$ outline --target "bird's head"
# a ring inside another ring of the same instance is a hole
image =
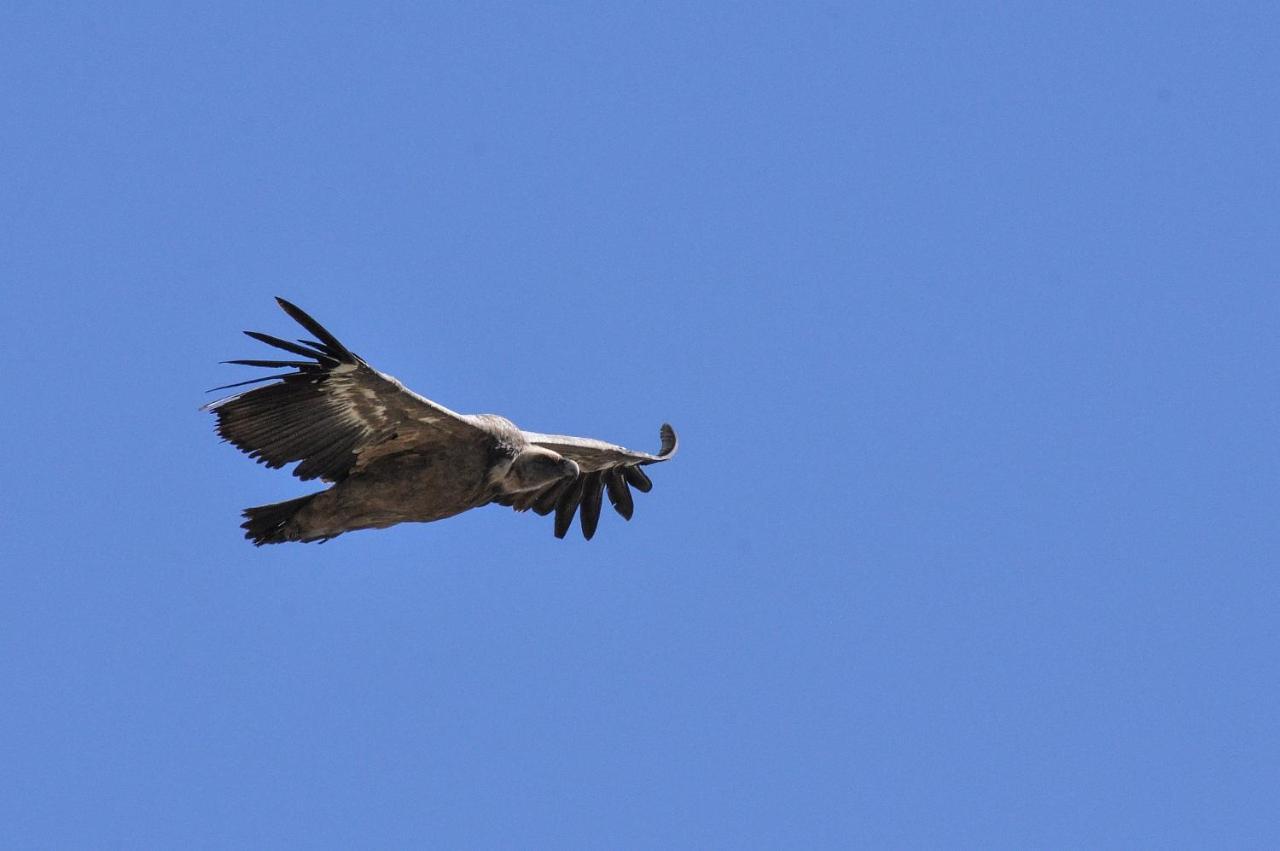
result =
[[[526,446],[512,462],[502,481],[503,490],[512,493],[535,490],[555,481],[576,478],[580,472],[578,464],[573,460],[565,458],[556,452],[538,446]]]

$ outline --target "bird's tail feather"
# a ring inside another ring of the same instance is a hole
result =
[[[240,527],[246,530],[245,538],[253,542],[256,546],[302,540],[307,540],[292,522],[297,512],[307,505],[317,494],[311,494],[302,497],[276,503],[247,508],[242,513],[246,520]]]

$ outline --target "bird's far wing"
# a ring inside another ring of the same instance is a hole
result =
[[[205,407],[217,415],[219,436],[273,469],[300,460],[293,474],[302,479],[338,480],[390,447],[406,448],[417,444],[450,439],[475,440],[486,435],[481,425],[407,389],[395,379],[370,367],[304,311],[278,297],[279,306],[317,339],[292,342],[249,330],[245,334],[291,354],[288,360],[233,360],[225,363],[296,370],[214,389],[277,380],[271,384],[216,401]]]
[[[576,513],[580,511],[580,525],[585,538],[590,540],[596,531],[604,493],[608,495],[610,502],[619,515],[628,520],[632,517],[634,506],[630,486],[647,493],[653,484],[641,467],[665,461],[676,455],[678,437],[670,424],[663,424],[660,430],[661,445],[658,454],[638,452],[591,438],[523,432],[530,443],[549,449],[577,462],[581,472],[576,478],[559,481],[537,491],[506,498],[499,501],[521,511],[530,509],[543,516],[555,512],[555,536],[563,539]]]

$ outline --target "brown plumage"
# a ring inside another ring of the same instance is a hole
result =
[[[655,456],[588,438],[525,432],[498,415],[461,415],[410,391],[393,378],[374,369],[301,309],[278,297],[279,306],[316,339],[293,342],[257,332],[244,333],[294,356],[286,360],[234,360],[226,363],[295,370],[227,386],[276,381],[207,405],[216,416],[219,436],[273,469],[296,461],[295,477],[333,482],[329,489],[288,501],[245,509],[245,537],[257,544],[325,540],[347,531],[442,519],[492,502],[555,517],[554,534],[563,538],[577,513],[585,539],[596,532],[604,493],[617,512],[629,521],[634,510],[630,486],[645,493],[653,486],[640,467],[670,459],[677,450],[677,435],[668,424],[660,427],[661,449]]]

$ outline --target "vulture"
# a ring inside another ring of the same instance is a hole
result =
[[[647,493],[653,486],[643,467],[670,459],[677,451],[677,435],[669,424],[661,425],[659,453],[652,455],[591,438],[523,431],[507,418],[491,414],[460,414],[409,390],[394,378],[371,367],[308,314],[279,297],[278,305],[314,338],[294,342],[251,330],[246,335],[288,353],[285,359],[232,360],[225,363],[292,371],[217,387],[215,391],[264,382],[275,382],[205,405],[217,417],[216,431],[223,439],[272,469],[300,461],[292,472],[298,479],[333,483],[327,489],[290,500],[243,510],[245,537],[255,544],[323,541],[353,530],[388,527],[403,522],[431,522],[492,503],[542,515],[554,514],[554,535],[563,539],[577,514],[584,537],[590,541],[597,528],[604,494],[618,514],[629,521],[633,513],[632,488]]]

